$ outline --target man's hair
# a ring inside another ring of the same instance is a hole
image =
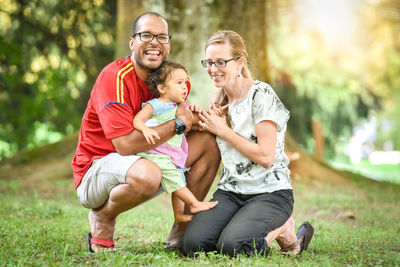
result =
[[[149,15],[153,16],[160,17],[167,23],[165,18],[163,16],[156,12],[147,12],[142,14],[137,17],[133,24],[132,31],[132,36],[136,33],[137,27],[137,25],[140,19],[144,16]]]
[[[151,70],[147,79],[146,82],[149,87],[151,91],[156,97],[160,97],[160,94],[158,90],[157,86],[161,84],[164,85],[167,79],[171,74],[174,70],[181,69],[185,71],[187,74],[187,71],[185,67],[179,63],[167,60],[164,60],[161,65],[155,69]]]

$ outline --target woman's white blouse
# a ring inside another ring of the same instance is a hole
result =
[[[255,125],[262,121],[274,121],[277,125],[277,135],[276,156],[273,165],[269,168],[265,168],[245,157],[229,144],[221,138],[217,137],[217,143],[221,153],[223,167],[221,178],[217,186],[221,189],[241,194],[256,194],[270,192],[285,189],[292,189],[290,176],[290,172],[288,168],[289,160],[284,151],[285,135],[288,120],[290,116],[289,112],[277,96],[273,89],[266,83],[256,80],[246,95],[240,102],[230,105],[228,112],[230,116],[232,129],[237,133],[253,142],[257,143]]]

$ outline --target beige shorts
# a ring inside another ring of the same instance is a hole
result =
[[[86,173],[77,189],[77,194],[80,201],[81,205],[87,208],[93,209],[101,207],[108,199],[111,189],[117,185],[120,184],[126,183],[126,175],[129,168],[141,157],[135,155],[123,156],[117,153],[111,153],[102,158],[94,160],[91,166]],[[163,192],[161,186],[155,196]]]

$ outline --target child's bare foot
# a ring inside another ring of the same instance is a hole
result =
[[[189,208],[190,212],[194,214],[203,211],[208,210],[214,207],[218,204],[218,201],[208,202],[200,202],[199,200],[199,202],[192,204]]]
[[[175,217],[175,222],[176,224],[188,222],[192,220],[193,216],[193,215],[180,214],[176,214]]]

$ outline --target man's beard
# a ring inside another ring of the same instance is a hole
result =
[[[156,66],[150,66],[144,63],[142,59],[141,60],[140,56],[136,56],[138,57],[135,57],[136,63],[141,67],[145,69],[152,70],[157,69],[162,63],[163,62],[167,59],[165,58],[163,58],[160,63]]]

